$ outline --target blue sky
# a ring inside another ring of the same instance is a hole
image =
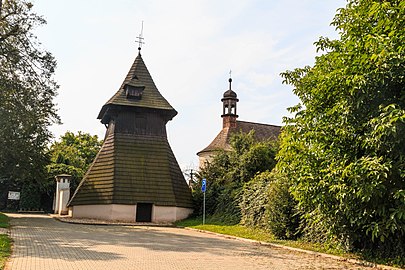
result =
[[[160,92],[179,113],[167,126],[169,141],[179,163],[182,168],[198,166],[197,152],[209,144],[221,129],[222,95],[228,88],[229,69],[232,69],[233,89],[239,95],[238,112],[240,120],[281,125],[283,116],[288,115],[287,108],[300,102],[292,92],[292,87],[282,84],[281,72],[314,63],[316,50],[313,44],[320,36],[337,37],[337,33],[330,24],[337,9],[345,6],[345,0],[245,0],[224,1],[212,0],[177,0],[173,1],[153,0],[144,1],[117,0],[113,1],[99,0],[33,0],[35,12],[43,16],[49,23],[35,30],[44,48],[54,54],[59,66],[55,77],[61,87],[56,101],[63,124],[51,128],[56,138],[68,131],[82,131],[104,137],[105,128],[96,118],[103,104],[117,91],[137,54],[136,38],[140,32],[143,20],[145,43],[142,50],[142,56]]]

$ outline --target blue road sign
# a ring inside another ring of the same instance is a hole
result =
[[[201,188],[202,192],[204,192],[205,194],[206,188],[206,179],[204,179],[206,178],[202,179],[202,187]]]

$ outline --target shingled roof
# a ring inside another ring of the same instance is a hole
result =
[[[251,130],[255,130],[255,136],[256,140],[261,141],[268,139],[277,139],[280,133],[281,128],[280,126],[249,122],[241,121],[236,121],[236,127],[224,127],[211,143],[205,148],[196,154],[198,155],[205,152],[211,152],[219,150],[231,150],[230,142],[231,135],[239,132],[246,133],[250,132]]]
[[[108,100],[106,104],[102,108],[98,116],[98,119],[102,119],[107,110],[111,105],[126,106],[147,108],[158,109],[167,111],[170,116],[170,120],[178,113],[161,94],[158,90],[144,62],[140,53],[139,53],[132,65],[126,77],[121,86],[114,96]],[[124,90],[125,85],[134,85],[134,81],[137,84],[141,84],[145,87],[143,91],[142,99],[129,99],[126,97],[125,88]]]
[[[119,204],[135,204],[139,202],[148,202],[163,206],[192,207],[191,200],[191,194],[172,151],[166,139],[153,137],[128,135],[124,134],[111,134],[106,139],[92,166],[81,182],[72,198],[70,205]]]

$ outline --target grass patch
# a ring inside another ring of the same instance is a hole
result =
[[[300,240],[292,241],[294,240],[279,240],[274,237],[270,232],[262,229],[247,227],[238,224],[236,225],[229,225],[219,222],[214,219],[206,218],[206,224],[202,226],[202,220],[199,216],[199,218],[193,218],[177,222],[176,225],[178,226],[187,227],[209,231],[227,235],[235,236],[248,239],[277,244],[283,245],[296,248],[324,253],[341,256],[353,258],[360,258],[354,254],[345,252],[341,250],[335,248],[320,244],[310,243]]]
[[[339,256],[347,258],[351,258],[368,261],[373,263],[389,265],[399,267],[405,267],[404,258],[382,258],[379,256],[361,253],[351,253],[335,247],[324,244],[310,243],[303,240],[281,240],[277,239],[268,231],[261,229],[243,226],[238,224],[234,225],[230,225],[220,221],[218,219],[209,217],[206,220],[205,225],[202,225],[202,217],[192,218],[177,222],[177,226],[194,228],[213,232],[228,235],[265,242],[287,246],[296,248]]]
[[[7,234],[0,234],[0,270],[4,269],[4,266],[6,261],[10,255],[11,253],[11,241]],[[0,213],[0,227],[3,228],[8,228],[9,226],[9,219],[7,216],[2,213]]]
[[[337,248],[323,244],[315,243],[311,243],[301,240],[275,240],[271,243],[279,244],[300,249],[312,251],[329,254],[333,255],[340,256],[347,258],[352,258],[359,259],[359,256],[356,255],[352,253],[349,253]]]
[[[251,228],[243,226],[238,224],[234,225],[228,225],[216,220],[216,219],[207,218],[205,223],[203,226],[201,218],[192,218],[186,220],[180,221],[176,223],[177,226],[194,228],[218,233],[228,235],[244,238],[268,242],[274,240],[274,238],[271,234],[264,230],[256,228]]]
[[[11,243],[10,239],[7,235],[3,234],[0,234],[0,268],[1,270],[4,269],[5,262],[6,262],[11,253]]]

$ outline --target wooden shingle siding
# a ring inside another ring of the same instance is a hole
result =
[[[105,140],[100,150],[92,164],[76,190],[69,204],[72,205],[81,205],[90,204],[95,201],[101,201],[105,204],[112,202],[114,186],[114,136],[110,135]]]
[[[114,203],[154,202],[157,205],[167,205],[183,207],[191,207],[191,198],[190,193],[179,167],[169,165],[174,160],[174,156],[165,137],[140,136],[136,135],[116,134],[115,139],[116,152],[115,159],[116,183],[114,193]],[[130,197],[132,198],[129,202],[125,199]],[[176,190],[172,186],[179,186]]]

